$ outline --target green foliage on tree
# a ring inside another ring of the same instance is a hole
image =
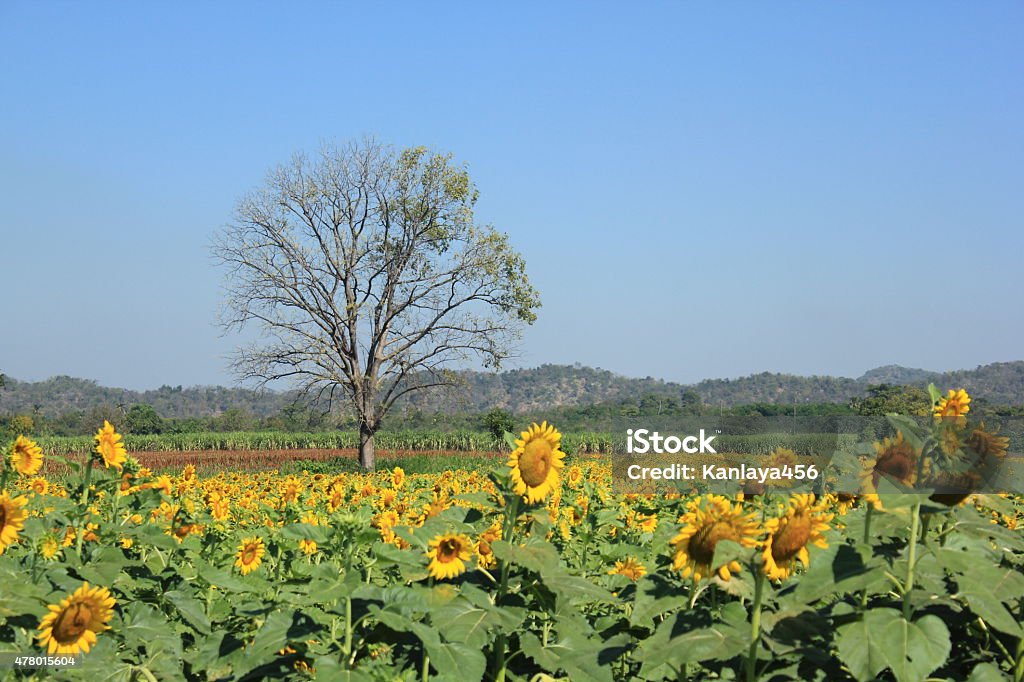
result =
[[[496,440],[501,440],[506,432],[513,432],[515,428],[515,421],[512,415],[503,409],[495,408],[484,414],[482,421],[485,428]]]
[[[850,404],[856,413],[863,416],[882,416],[888,414],[900,414],[910,416],[926,416],[930,411],[932,402],[928,392],[924,389],[914,386],[906,386],[886,384],[869,386],[866,397],[852,399]]]
[[[163,433],[165,429],[164,421],[152,406],[144,403],[131,405],[126,414],[124,428],[129,433],[140,435],[151,435]]]
[[[508,235],[476,220],[473,209],[479,194],[466,168],[453,162],[451,155],[416,147],[399,151],[371,140],[342,145],[325,145],[316,156],[298,155],[269,174],[264,186],[240,200],[233,221],[215,239],[214,255],[225,268],[227,300],[222,321],[229,330],[256,326],[267,340],[238,350],[233,367],[240,377],[262,385],[283,380],[291,382],[306,396],[346,403],[357,418],[361,439],[358,458],[365,469],[375,467],[374,435],[395,403],[411,393],[458,384],[454,370],[469,357],[479,359],[485,367],[496,368],[512,353],[523,325],[532,323],[541,300],[527,278],[525,260],[512,247]]]

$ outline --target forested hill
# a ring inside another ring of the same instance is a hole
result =
[[[548,365],[499,373],[462,372],[463,388],[443,394],[415,394],[408,406],[430,411],[476,412],[499,407],[515,412],[541,411],[547,408],[636,400],[648,394],[681,396],[696,393],[705,405],[724,406],[754,403],[844,403],[864,394],[869,385],[884,383],[926,386],[930,381],[944,387],[962,387],[993,404],[1024,405],[1024,361],[983,365],[973,370],[937,372],[893,366],[872,369],[857,379],[825,376],[806,377],[768,372],[735,379],[712,379],[689,385],[652,378],[626,378],[605,370],[580,366]],[[50,416],[101,406],[127,406],[148,402],[163,417],[186,417],[216,415],[235,407],[260,416],[275,415],[294,401],[294,394],[283,392],[256,392],[242,388],[165,386],[151,391],[137,391],[99,386],[95,381],[60,376],[42,382],[23,382],[7,377],[6,388],[0,388],[0,414],[39,413]]]
[[[184,387],[164,386],[156,390],[140,391],[101,386],[96,381],[62,376],[58,376],[41,382],[23,382],[7,377],[4,388],[0,388],[0,414],[25,413],[39,413],[50,417],[76,410],[83,411],[98,407],[126,407],[139,403],[151,404],[162,417],[177,418],[216,415],[235,407],[262,416],[278,413],[293,400],[292,394],[281,392],[257,392],[247,389],[216,386]]]

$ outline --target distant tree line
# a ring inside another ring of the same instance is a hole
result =
[[[931,403],[927,391],[918,387],[881,384],[868,387],[867,394],[844,403],[821,402],[785,403],[756,402],[733,406],[707,404],[694,390],[685,390],[676,395],[650,393],[636,398],[574,406],[564,406],[515,414],[498,406],[485,411],[430,411],[409,407],[395,412],[389,422],[389,430],[462,430],[487,431],[498,437],[506,431],[516,432],[531,421],[549,420],[567,432],[595,430],[601,424],[624,418],[718,415],[737,416],[814,416],[853,415],[876,416],[894,413],[922,416],[929,414]],[[0,415],[0,435],[66,436],[92,435],[106,419],[115,423],[122,432],[139,435],[174,433],[261,431],[308,432],[355,429],[357,425],[353,416],[326,413],[318,409],[296,403],[290,404],[271,415],[263,416],[242,408],[230,408],[216,415],[197,417],[166,417],[146,402],[128,406],[104,405],[84,410],[72,410],[53,417],[37,412]],[[1024,406],[994,405],[981,396],[975,396],[972,408],[973,413],[1024,417]]]

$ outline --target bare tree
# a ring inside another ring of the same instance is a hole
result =
[[[213,254],[227,269],[227,299],[221,322],[230,330],[254,324],[262,331],[261,340],[239,350],[232,366],[241,377],[261,385],[288,379],[316,400],[348,399],[360,427],[359,461],[364,468],[374,468],[374,435],[394,402],[412,391],[453,384],[455,366],[475,357],[488,367],[498,367],[514,348],[524,324],[533,323],[540,298],[527,279],[524,259],[510,247],[507,235],[475,222],[473,209],[478,193],[466,170],[452,164],[451,156],[414,148],[399,152],[367,139],[358,143],[325,146],[314,159],[301,155],[270,173],[264,187],[239,201],[233,222],[216,235]]]

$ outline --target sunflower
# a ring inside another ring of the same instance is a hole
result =
[[[984,422],[980,426],[976,427],[966,439],[966,443],[970,449],[983,459],[992,458],[998,459],[1004,457],[1007,453],[1009,446],[1009,438],[1004,436],[998,436],[996,432],[990,432],[985,429]]]
[[[39,543],[39,553],[45,561],[51,561],[56,559],[62,550],[58,541],[53,535],[48,535]]]
[[[440,496],[434,492],[430,502],[423,505],[422,512],[415,522],[415,526],[422,526],[425,521],[436,516],[445,510],[452,506],[452,501],[444,496]]]
[[[441,580],[456,577],[466,571],[466,562],[470,559],[472,544],[466,536],[450,533],[434,537],[428,544],[427,556],[430,560],[428,567],[429,575],[434,578]]]
[[[49,482],[44,477],[35,477],[30,481],[29,486],[34,493],[38,495],[46,495],[49,491]]]
[[[299,541],[299,548],[304,554],[309,555],[316,553],[318,546],[315,540],[304,538]],[[320,526],[319,519],[314,512],[310,511],[301,517],[300,522],[314,526]]]
[[[508,464],[515,493],[524,497],[528,503],[534,503],[544,500],[559,484],[559,471],[564,465],[564,454],[560,449],[561,434],[552,426],[545,422],[539,426],[535,423],[515,441],[517,447],[511,454]]]
[[[840,516],[845,516],[857,501],[858,496],[851,493],[840,492],[833,495],[833,501]]]
[[[394,505],[397,498],[397,494],[395,490],[391,489],[382,489],[374,505],[382,510],[390,508]]]
[[[77,532],[75,528],[71,527],[67,527],[65,530],[64,536],[61,542],[62,547],[68,547],[72,546],[75,542],[77,538]]]
[[[126,450],[122,441],[122,437],[106,419],[102,428],[98,430],[95,436],[96,443],[95,452],[101,456],[106,467],[114,467],[120,470],[125,462]]]
[[[160,490],[165,495],[169,497],[172,496],[172,483],[170,477],[166,475],[160,475],[155,482],[147,484],[152,490]]]
[[[945,455],[951,457],[957,454],[961,448],[961,442],[957,430],[952,428],[945,428],[939,441],[940,448]]]
[[[391,479],[392,487],[397,490],[404,486],[406,479],[405,471],[400,467],[395,467],[391,473]]]
[[[328,492],[327,505],[328,511],[332,513],[341,507],[345,502],[345,487],[343,483],[337,482],[330,486]]]
[[[184,541],[184,539],[193,534],[202,534],[203,530],[204,530],[202,525],[193,523],[185,523],[173,526],[168,532],[180,543]]]
[[[950,389],[945,397],[940,398],[933,408],[933,413],[936,419],[947,418],[959,418],[964,417],[969,413],[971,398],[964,389],[955,390]]]
[[[972,471],[941,471],[924,482],[924,486],[933,489],[933,493],[929,496],[929,500],[950,507],[956,506],[964,502],[977,488],[980,478],[978,474]]]
[[[477,565],[482,568],[493,568],[497,563],[491,544],[500,539],[502,530],[500,522],[494,521],[490,527],[481,534],[476,545],[475,549],[477,557]]]
[[[763,495],[766,491],[766,486],[764,483],[754,480],[745,480],[741,482],[741,493],[740,493],[742,500],[747,501],[752,500],[758,496]]]
[[[16,439],[11,449],[10,459],[11,467],[16,470],[19,474],[26,476],[32,476],[39,472],[42,465],[42,451],[38,444],[31,440],[20,435]]]
[[[112,610],[115,602],[106,588],[92,587],[86,582],[71,595],[62,600],[59,605],[48,605],[49,612],[42,619],[38,627],[40,632],[38,638],[40,645],[46,647],[48,654],[75,654],[88,652],[95,643],[97,634],[109,628],[108,624],[113,614]]]
[[[621,575],[626,577],[633,581],[636,581],[647,573],[645,566],[634,557],[630,556],[622,561],[616,561],[614,568],[608,571],[608,575]]]
[[[656,530],[658,523],[658,517],[655,515],[646,515],[631,510],[627,512],[626,521],[626,527],[637,529],[642,533],[652,533]]]
[[[808,545],[812,544],[821,548],[826,548],[828,544],[821,533],[829,529],[829,522],[834,516],[825,512],[820,505],[815,505],[815,498],[813,494],[796,494],[791,497],[783,515],[764,522],[768,536],[763,545],[762,557],[764,574],[771,580],[780,580],[787,578],[793,573],[794,561],[798,559],[805,567],[809,565]]]
[[[584,476],[582,470],[579,465],[574,465],[568,469],[566,478],[568,485],[572,488],[578,488],[583,481]]]
[[[715,548],[720,540],[734,541],[744,547],[753,547],[757,545],[757,537],[760,531],[758,524],[754,519],[755,513],[744,514],[741,503],[732,503],[724,496],[709,494],[690,503],[687,511],[680,520],[683,525],[680,531],[669,543],[674,547],[673,566],[685,579],[692,575],[696,582],[715,573],[723,580],[729,580],[732,573],[742,570],[738,561],[731,561],[712,568]]]
[[[8,492],[3,492],[0,496],[0,555],[8,548],[17,542],[19,533],[24,528],[24,522],[27,517],[27,512],[24,508],[27,501],[26,497],[11,498]]]
[[[885,437],[882,442],[875,442],[876,461],[861,474],[863,492],[875,495],[880,478],[884,476],[905,486],[913,486],[917,479],[917,469],[920,452],[905,441],[902,432],[898,432],[895,438]]]
[[[235,566],[239,568],[242,575],[246,575],[259,567],[266,550],[263,540],[255,536],[253,537],[245,538],[239,546],[236,556]]]
[[[782,470],[786,467],[792,468],[799,463],[797,456],[794,450],[782,447],[778,447],[767,459],[766,467]],[[780,478],[778,479],[769,479],[767,486],[771,487],[782,488],[792,487],[795,483],[795,479],[789,478]]]

